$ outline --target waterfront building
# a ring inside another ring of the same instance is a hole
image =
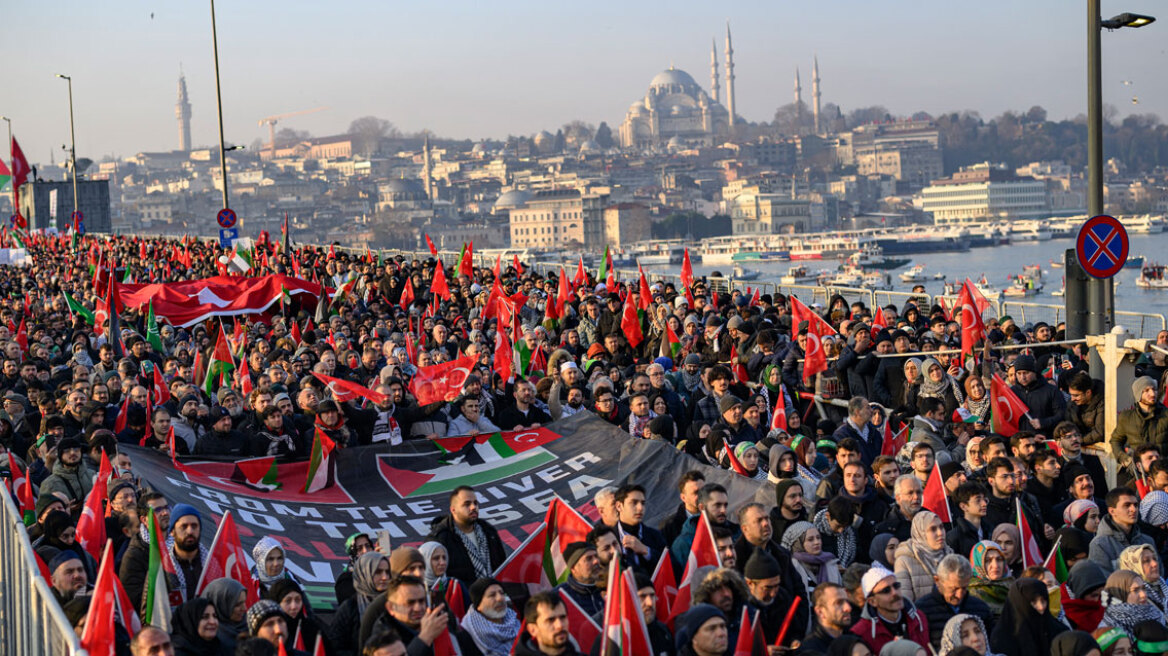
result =
[[[936,180],[920,192],[921,210],[932,215],[937,226],[993,220],[1033,218],[1049,213],[1049,204],[1045,182],[1028,177],[1021,177],[1006,169],[983,163],[962,170],[947,178]]]

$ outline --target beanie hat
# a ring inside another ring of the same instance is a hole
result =
[[[136,489],[132,483],[122,478],[112,476],[108,479],[107,486],[107,496],[108,500],[112,501],[122,489],[128,488],[132,489]]]
[[[745,578],[749,580],[764,580],[781,576],[780,566],[776,559],[764,550],[755,548],[745,564],[743,573]]]
[[[1065,526],[1056,531],[1056,538],[1060,540],[1059,545],[1060,551],[1064,557],[1069,560],[1080,556],[1087,556],[1089,553],[1089,547],[1094,535],[1073,526]]]
[[[725,614],[718,608],[710,604],[695,604],[685,613],[676,619],[677,633],[675,639],[675,643],[679,652],[685,651],[691,641],[705,623],[714,618],[726,619]]]
[[[1035,359],[1033,356],[1024,354],[1017,357],[1014,362],[1015,371],[1028,371],[1033,373],[1037,373],[1037,364]]]
[[[391,571],[392,575],[396,576],[401,574],[405,569],[416,563],[425,566],[425,560],[420,551],[413,547],[403,546],[392,550],[389,558]]]
[[[1148,493],[1140,503],[1140,516],[1143,521],[1158,528],[1168,522],[1168,493],[1160,490],[1156,490]]]
[[[947,482],[952,476],[960,472],[964,471],[964,468],[958,463],[951,461],[940,466],[940,471],[943,481]]]
[[[596,551],[596,547],[588,542],[580,541],[568,544],[564,549],[563,556],[568,569],[571,570],[574,566],[589,550]]]
[[[727,394],[718,401],[718,409],[720,414],[724,414],[734,407],[741,405],[742,400],[732,394]]]
[[[72,560],[80,560],[80,556],[73,550],[66,549],[61,551],[50,560],[49,565],[49,571],[54,574],[59,567]]]
[[[894,573],[878,564],[867,571],[863,576],[861,580],[861,588],[865,598],[869,597],[880,582],[889,577],[895,577]]]
[[[1091,592],[1100,589],[1106,585],[1107,574],[1099,564],[1089,560],[1085,559],[1079,561],[1070,569],[1066,583],[1069,589],[1076,599],[1081,599]]]
[[[1142,395],[1145,389],[1156,387],[1156,380],[1148,376],[1141,376],[1132,383],[1132,390],[1135,400],[1138,402]]]
[[[267,619],[283,615],[282,609],[278,603],[269,599],[261,599],[249,608],[246,618],[249,632],[254,636]]]
[[[486,593],[492,585],[501,585],[495,578],[479,578],[469,587],[469,592],[471,603],[473,608],[477,608],[481,602]]]
[[[1062,477],[1066,483],[1068,488],[1072,487],[1077,478],[1084,475],[1091,476],[1090,471],[1082,463],[1076,462],[1070,462],[1063,468]]]
[[[692,365],[696,366],[701,364],[700,356],[696,353],[691,353],[686,356],[684,361],[684,365]]]
[[[181,503],[175,505],[172,511],[170,525],[172,529],[183,517],[190,515],[195,517],[201,522],[201,516],[198,510],[190,505]]]
[[[801,486],[800,480],[793,478],[785,478],[776,483],[776,505],[780,507],[790,487]]]

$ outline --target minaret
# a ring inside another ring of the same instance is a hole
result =
[[[801,83],[799,70],[797,67],[794,82],[794,103],[797,116],[801,117],[802,106],[801,91]]]
[[[191,105],[189,100],[185,78],[180,67],[180,77],[178,83],[178,97],[176,105],[176,115],[179,125],[179,150],[185,152],[191,150]]]
[[[733,54],[731,34],[729,23],[727,20],[725,51],[726,60],[727,100],[727,108],[729,115],[729,124],[730,128],[734,128],[736,123],[735,106],[734,71]]]
[[[423,174],[425,191],[429,200],[432,202],[435,200],[432,179],[432,170],[431,149],[429,137],[429,132],[425,133],[423,146],[424,150],[423,156],[424,160],[424,167]]]
[[[719,78],[718,63],[716,57],[716,40],[712,39],[711,50],[711,95],[714,103],[721,103],[720,95]]]
[[[821,134],[820,109],[820,78],[818,66],[817,55],[814,60],[813,77],[812,81],[814,130],[816,134]]]

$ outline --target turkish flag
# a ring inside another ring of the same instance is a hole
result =
[[[117,607],[117,597],[115,589],[116,576],[113,565],[112,543],[104,548],[104,556],[99,552],[100,564],[91,602],[86,618],[86,625],[81,635],[80,641],[83,648],[90,654],[97,656],[112,656],[116,653],[115,640],[115,619]]]
[[[568,624],[570,636],[574,639],[579,647],[578,653],[590,653],[596,640],[601,637],[601,627],[568,595],[561,589],[559,594],[565,605],[567,612]]]
[[[354,382],[349,381],[313,372],[314,376],[328,387],[337,402],[344,402],[359,398],[365,398],[377,404],[385,403],[388,399],[386,395],[375,392]]]
[[[415,299],[415,294],[412,279],[406,278],[403,288],[403,291],[400,297],[400,306],[404,309],[408,309]]]
[[[795,297],[791,295],[790,299],[793,318],[793,327],[797,335],[799,325],[804,321],[808,322],[807,347],[804,359],[804,369],[803,376],[805,380],[813,378],[816,374],[827,370],[827,358],[822,346],[821,338],[838,333],[835,329],[821,317],[805,305]]]
[[[683,261],[680,276],[681,282],[686,289],[687,293],[691,290],[694,280],[693,270],[688,250],[688,248],[684,249]]]
[[[982,314],[988,306],[988,302],[967,277],[958,295],[957,302],[961,315],[962,341],[961,352],[962,356],[973,353],[976,343],[985,338],[986,330]]]
[[[659,621],[668,622],[670,610],[678,593],[676,578],[673,568],[671,555],[669,550],[664,550],[652,575],[652,581],[658,600],[656,608],[656,616]]]
[[[996,373],[991,380],[991,422],[993,432],[1007,437],[1012,436],[1020,430],[1021,420],[1028,415],[1028,408],[1014,392]]]
[[[432,256],[437,257],[438,253],[437,249],[428,234],[425,234],[425,239],[430,252]]]
[[[448,301],[451,300],[451,293],[447,282],[443,264],[439,258],[435,268],[431,283],[431,293]]]
[[[1021,545],[1022,565],[1024,569],[1035,565],[1044,565],[1044,561],[1035,536],[1022,509],[1020,497],[1015,497],[1017,522],[1020,534]]]
[[[452,401],[461,394],[462,386],[475,364],[475,359],[471,357],[464,357],[459,359],[436,365],[418,368],[417,372],[409,385],[409,390],[417,400],[419,405],[426,405],[441,401]]]
[[[26,182],[32,169],[14,136],[11,141],[12,164],[11,171],[14,189],[17,189]]]
[[[572,283],[574,288],[578,288],[587,282],[587,275],[585,271],[581,256],[578,261],[578,267],[576,273],[573,278]]]
[[[689,610],[692,596],[690,587],[697,569],[704,566],[722,567],[722,565],[708,520],[706,513],[702,511],[698,517],[696,531],[686,563],[676,597],[669,613],[671,620]]]
[[[229,317],[262,313],[284,296],[283,290],[292,295],[307,294],[313,297],[321,297],[323,288],[319,285],[293,277],[273,274],[259,277],[223,276],[169,283],[116,284],[120,298],[117,307],[143,308],[152,300],[156,316],[166,318],[171,325],[177,327],[188,327],[214,316]]]
[[[649,654],[653,653],[643,615],[632,570],[621,571],[618,558],[613,558],[610,562],[605,607],[603,615],[603,639],[608,644],[602,645],[601,651],[607,654]],[[747,612],[744,604],[743,613]]]
[[[500,329],[496,331],[494,362],[493,369],[505,381],[510,380],[513,374],[513,350],[510,341],[506,336],[504,330]]]
[[[639,299],[638,308],[642,310],[648,310],[652,304],[652,296],[644,272],[638,266],[640,275],[639,284]]]
[[[101,551],[106,541],[106,534],[102,501],[105,497],[105,485],[99,486],[95,484],[86,498],[81,515],[76,526],[76,539],[83,549],[97,560],[101,559]]]
[[[875,339],[881,329],[887,328],[887,320],[882,308],[878,307],[873,317],[871,332],[872,338]]]
[[[939,516],[944,524],[952,524],[952,519],[942,477],[938,466],[935,461],[933,469],[924,487],[922,506],[927,509]]]
[[[520,262],[517,254],[513,254],[513,265],[519,275],[522,276],[524,272],[524,268]]]
[[[233,579],[242,584],[248,589],[248,606],[258,601],[258,592],[254,588],[252,577],[248,568],[246,557],[231,511],[227,510],[220,521],[206,558],[200,578],[195,589],[197,594],[201,594],[210,582],[224,577]],[[253,593],[257,598],[252,599]]]
[[[458,274],[472,279],[474,278],[473,267],[473,241],[468,243],[464,255],[460,260]]]
[[[634,303],[626,301],[621,321],[621,327],[631,347],[636,348],[643,340],[643,335],[640,318],[637,313]]]
[[[891,425],[891,420],[885,422],[885,431],[881,451],[881,455],[885,455],[895,457],[899,452],[907,443],[907,435],[906,437],[907,426],[903,428],[893,436]]]
[[[771,430],[781,430],[785,432],[789,429],[786,415],[785,400],[781,382],[777,391],[777,401],[772,414],[772,421],[770,427]]]
[[[154,394],[155,403],[159,405],[167,403],[170,399],[171,395],[162,375],[160,367],[156,366],[154,368],[153,385],[152,389]]]

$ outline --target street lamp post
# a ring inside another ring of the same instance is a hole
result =
[[[226,152],[224,139],[223,120],[218,55],[214,0],[210,0],[213,48],[214,69],[215,77],[218,124],[219,135],[223,209],[227,209],[229,205],[228,184],[226,161]]]
[[[71,158],[74,216],[78,210],[77,175],[75,134],[74,123],[74,114],[72,92],[71,77],[61,74],[57,74],[56,77],[66,80],[68,85],[70,120],[71,142]]]

